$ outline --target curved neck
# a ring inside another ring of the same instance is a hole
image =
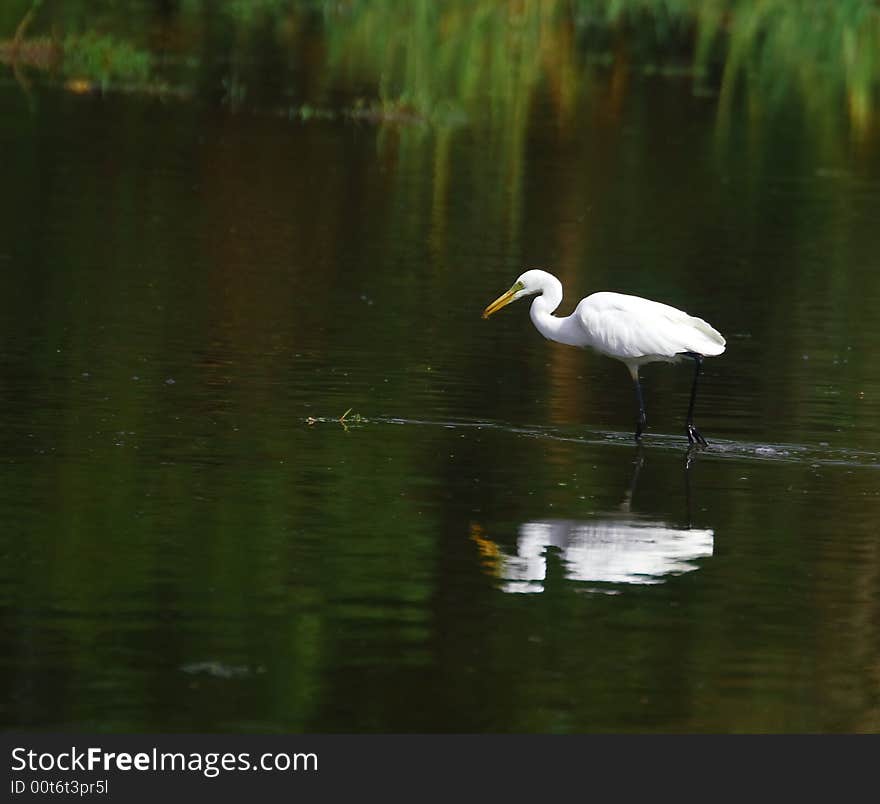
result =
[[[530,317],[537,330],[546,338],[560,343],[572,345],[580,345],[572,326],[571,316],[561,317],[554,316],[553,312],[557,309],[563,299],[562,286],[558,279],[548,274],[540,294],[535,297],[530,308]]]

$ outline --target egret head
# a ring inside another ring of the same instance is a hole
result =
[[[542,293],[545,289],[548,274],[540,270],[530,270],[521,274],[510,289],[486,307],[482,314],[483,319],[488,317],[512,302],[524,297]]]

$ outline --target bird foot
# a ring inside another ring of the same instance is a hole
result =
[[[702,446],[698,444],[690,444],[687,450],[685,460],[685,468],[686,472],[690,470],[692,466],[696,461],[702,450]]]
[[[647,426],[647,420],[643,413],[637,421],[637,425],[635,433],[635,439],[637,443],[642,444],[642,436]]]
[[[707,447],[708,443],[696,427],[691,423],[687,423],[687,436],[690,445],[698,445],[703,447]]]

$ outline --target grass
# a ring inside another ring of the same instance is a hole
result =
[[[263,0],[257,3],[223,0],[212,5],[208,17],[199,2],[184,2],[163,17],[162,23],[190,36],[214,19],[229,27],[232,66],[255,61],[271,36],[272,46],[293,56],[309,49],[308,31],[318,31],[321,43],[306,65],[328,95],[354,84],[371,88],[373,94],[359,107],[332,110],[336,116],[380,122],[426,122],[437,125],[471,123],[510,129],[522,125],[540,88],[549,95],[563,117],[591,79],[588,68],[596,65],[694,81],[695,91],[720,95],[722,109],[743,92],[768,105],[793,99],[812,115],[842,112],[855,129],[865,131],[876,123],[880,97],[880,4],[873,0],[474,0]],[[0,44],[0,60],[106,85],[117,83],[150,85],[157,67],[151,51],[149,7],[121,2],[97,6],[84,0],[14,0],[0,12],[10,38]],[[312,98],[295,108],[303,121],[329,117]],[[235,73],[221,78],[231,105],[241,103]]]
[[[349,426],[368,423],[369,420],[358,413],[353,413],[353,409],[349,408],[340,417],[307,417],[306,422],[310,427],[320,423],[339,423],[345,430],[349,430]]]

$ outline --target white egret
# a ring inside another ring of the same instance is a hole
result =
[[[707,442],[692,422],[698,381],[704,357],[719,355],[724,352],[726,343],[722,335],[705,321],[668,305],[642,298],[613,292],[596,292],[582,299],[570,316],[558,317],[553,315],[563,298],[562,285],[556,277],[542,270],[529,270],[522,274],[509,290],[485,308],[482,318],[487,318],[510,303],[526,296],[536,295],[530,309],[531,319],[538,331],[546,338],[563,344],[592,349],[623,362],[629,370],[635,385],[639,409],[635,438],[640,439],[647,422],[638,368],[650,362],[676,362],[685,357],[695,361],[695,371],[687,415],[686,432],[690,443],[706,446]]]

